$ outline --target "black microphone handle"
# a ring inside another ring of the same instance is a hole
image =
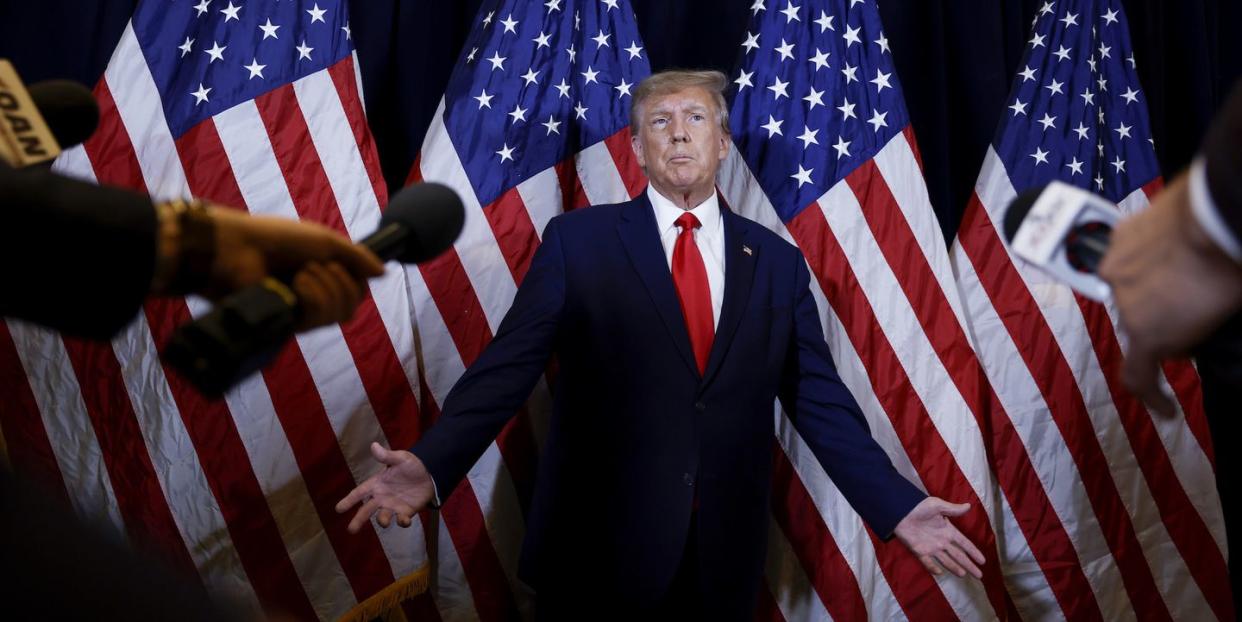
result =
[[[384,262],[398,258],[404,251],[409,240],[409,232],[407,227],[402,224],[394,222],[383,226],[362,240],[358,244],[367,248]]]

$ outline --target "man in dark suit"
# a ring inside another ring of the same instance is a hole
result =
[[[809,286],[809,271],[799,251],[770,231],[721,207],[714,185],[716,172],[731,146],[719,72],[667,72],[650,77],[635,90],[631,111],[634,150],[651,182],[645,193],[630,202],[578,210],[553,219],[511,307],[492,342],[452,389],[436,424],[410,452],[371,447],[386,469],[361,484],[337,505],[340,512],[362,502],[350,526],[356,531],[376,512],[381,525],[409,525],[413,515],[453,489],[527,397],[552,354],[560,360],[553,413],[528,521],[520,575],[538,591],[537,615],[543,619],[624,618],[751,619],[763,568],[773,459],[774,402],[777,398],[836,484],[880,538],[896,534],[933,570],[980,576],[981,553],[947,519],[968,509],[929,497],[898,474],[869,434],[865,419],[835,370]]]

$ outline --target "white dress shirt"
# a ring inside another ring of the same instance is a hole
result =
[[[1207,185],[1205,164],[1201,156],[1193,164],[1190,170],[1189,183],[1190,204],[1192,213],[1200,225],[1221,250],[1238,262],[1242,264],[1242,243],[1233,234],[1219,213]]]
[[[713,311],[713,325],[718,325],[723,299],[725,266],[723,221],[717,195],[714,191],[710,197],[689,211],[699,220],[701,226],[694,233],[694,238],[704,262],[706,270]],[[648,185],[647,195],[654,209],[654,214],[667,262],[671,270],[672,256],[680,230],[674,223],[685,211]]]

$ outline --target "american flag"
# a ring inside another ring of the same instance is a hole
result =
[[[932,494],[973,507],[957,524],[988,556],[983,582],[931,577],[899,542],[880,543],[850,508],[787,419],[778,411],[778,450],[764,619],[974,619],[1007,616],[1009,605],[997,558],[996,515],[1009,509],[995,493],[994,477],[982,441],[991,426],[990,393],[967,336],[945,244],[928,198],[907,111],[874,0],[756,1],[734,80],[732,127],[736,149],[722,171],[721,187],[730,205],[799,246],[815,275],[811,288],[819,303],[827,337],[842,376],[867,415],[873,434],[906,476]]]
[[[1007,540],[1001,548],[1009,591],[1024,618],[1233,620],[1234,610],[1229,588],[1223,520],[1214,482],[1213,458],[1196,373],[1188,363],[1166,364],[1163,374],[1184,411],[1176,420],[1153,415],[1119,384],[1123,337],[1117,332],[1115,310],[1085,299],[1006,252],[999,228],[1006,208],[1017,194],[1057,179],[1099,193],[1128,213],[1143,208],[1162,184],[1125,16],[1118,0],[1062,0],[1042,2],[1000,126],[987,156],[951,253],[976,346],[1008,420],[993,427],[989,451],[998,457],[998,481],[1016,513],[1000,516]]]
[[[249,606],[271,605],[302,619],[331,619],[424,564],[426,556],[421,531],[366,529],[357,536],[346,533],[346,517],[334,513],[334,503],[376,468],[367,448],[374,439],[392,446],[408,446],[418,433],[416,344],[404,270],[395,269],[370,284],[370,294],[353,321],[302,334],[283,351],[274,365],[216,401],[206,400],[162,365],[157,354],[175,327],[207,307],[201,300],[168,299],[149,302],[135,322],[110,343],[88,343],[12,321],[0,333],[0,365],[13,397],[0,406],[0,420],[14,463],[60,485],[82,516],[113,525],[137,545],[157,550],[176,568]],[[145,0],[139,3],[95,92],[101,107],[101,126],[91,141],[64,154],[55,166],[64,173],[149,192],[156,198],[198,196],[261,213],[318,221],[358,239],[374,230],[387,197],[363,109],[344,1]]]
[[[410,176],[411,181],[426,180],[447,184],[461,193],[467,213],[464,231],[452,250],[436,260],[408,270],[411,303],[416,313],[419,369],[425,371],[424,422],[430,424],[454,383],[490,340],[513,299],[549,219],[568,209],[628,200],[644,189],[646,180],[630,149],[628,116],[632,88],[651,72],[629,3],[624,0],[495,0],[485,3],[463,49]],[[434,599],[443,618],[494,620],[530,613],[531,598],[515,574],[523,527],[523,514],[533,489],[534,465],[551,410],[547,379],[556,373],[551,368],[522,411],[503,431],[440,510],[433,582]],[[423,515],[424,526],[434,519]]]

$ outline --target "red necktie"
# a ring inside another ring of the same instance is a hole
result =
[[[694,238],[694,229],[700,228],[700,223],[694,215],[687,211],[674,222],[681,230],[674,247],[672,258],[672,275],[687,325],[690,340],[700,372],[704,374],[714,335],[713,309],[705,264]]]

